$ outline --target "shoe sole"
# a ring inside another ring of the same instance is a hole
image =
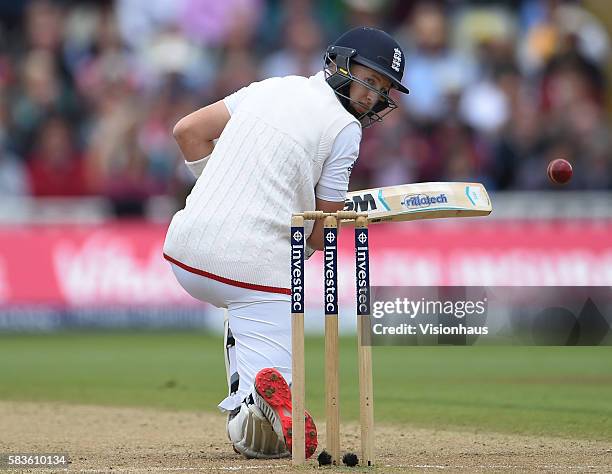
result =
[[[269,420],[278,436],[284,438],[287,449],[291,452],[292,448],[292,415],[291,392],[287,383],[278,370],[271,368],[266,368],[258,372],[255,379],[255,388],[257,393],[263,404],[259,403],[257,405],[264,413]],[[309,459],[315,452],[318,444],[316,427],[314,421],[309,413],[305,410],[305,457]]]

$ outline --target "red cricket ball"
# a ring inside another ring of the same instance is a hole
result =
[[[547,173],[548,177],[553,183],[560,184],[566,184],[571,179],[573,172],[572,166],[569,162],[564,159],[555,159],[549,163],[547,169]]]

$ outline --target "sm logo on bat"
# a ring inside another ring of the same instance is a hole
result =
[[[347,211],[366,212],[376,210],[377,206],[376,201],[373,195],[369,193],[367,193],[360,195],[355,195],[345,200],[345,205],[344,210]]]

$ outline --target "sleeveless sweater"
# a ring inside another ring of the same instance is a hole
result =
[[[164,257],[189,270],[230,284],[273,292],[288,293],[290,284],[290,220],[292,213],[315,210],[315,187],[319,179],[324,161],[329,155],[336,137],[341,130],[356,119],[344,109],[320,72],[309,78],[294,76],[269,79],[251,84],[242,100],[225,127],[211,155],[207,166],[187,198],[185,207],[174,215],[169,227],[164,245]],[[306,236],[311,234],[313,223],[307,221]]]

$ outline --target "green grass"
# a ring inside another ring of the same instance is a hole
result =
[[[612,440],[612,347],[501,347],[482,346],[476,347],[374,347],[375,418],[379,422],[438,428],[455,427],[478,430],[550,435],[577,438]],[[200,333],[64,333],[48,335],[0,335],[0,399],[42,401],[152,407],[181,410],[213,410],[226,393],[224,366],[220,338]],[[343,420],[358,419],[358,386],[355,341],[344,337],[341,341],[341,415]],[[324,416],[323,340],[319,338],[307,339],[307,404],[317,419]]]

